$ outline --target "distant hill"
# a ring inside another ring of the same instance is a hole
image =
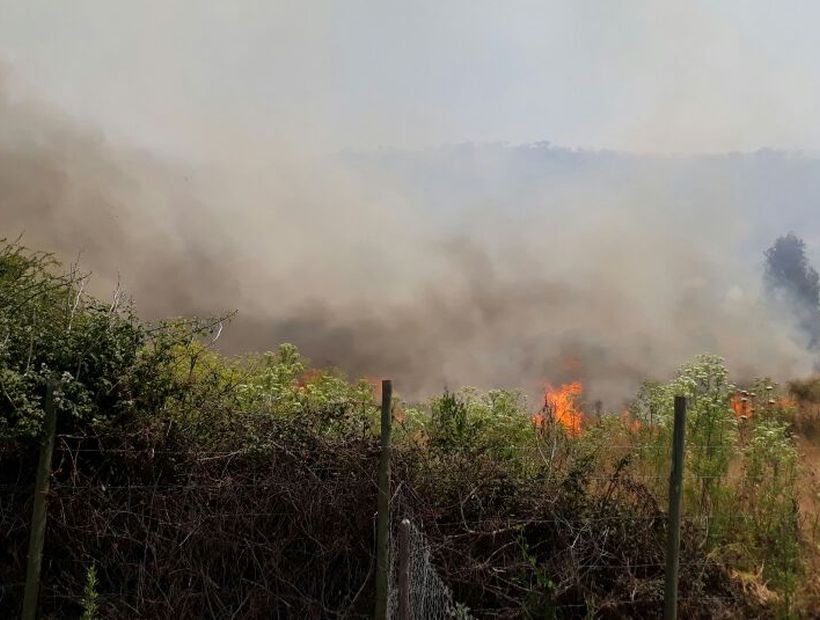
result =
[[[536,206],[547,209],[568,200],[583,200],[590,209],[606,209],[614,204],[629,214],[628,197],[652,202],[658,210],[688,210],[702,215],[719,208],[742,214],[742,249],[756,260],[777,234],[793,229],[806,239],[812,259],[820,259],[820,157],[812,154],[765,149],[750,153],[729,153],[722,155],[638,155],[611,151],[570,149],[537,142],[523,145],[466,143],[422,150],[383,149],[367,151],[347,150],[337,158],[367,179],[377,178],[436,214],[460,214],[471,209],[501,209],[513,214]]]

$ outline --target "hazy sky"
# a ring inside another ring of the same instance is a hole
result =
[[[757,305],[763,249],[777,236],[793,228],[817,248],[818,160],[763,153],[747,157],[639,158],[492,147],[321,157],[340,150],[505,141],[648,152],[721,152],[768,147],[820,151],[820,3],[629,0],[534,2],[339,0],[328,2],[165,0],[0,0],[0,222],[10,236],[25,231],[27,243],[83,259],[106,295],[116,281],[124,282],[147,317],[241,311],[222,343],[238,350],[293,342],[320,364],[340,365],[351,373],[401,377],[405,388],[425,392],[462,384],[532,386],[579,377],[577,365],[562,375],[563,359],[583,359],[591,393],[624,396],[649,374],[664,374],[699,351],[720,352],[738,369],[786,377],[806,370],[814,361],[787,320],[773,320]]]
[[[12,78],[11,94],[27,90],[132,141],[184,154],[194,152],[223,133],[247,131],[258,136],[302,141],[327,152],[343,147],[412,146],[469,141],[550,141],[560,145],[668,152],[751,150],[764,146],[820,150],[820,2],[737,0],[679,2],[624,0],[394,2],[381,0],[309,1],[221,1],[0,0],[0,56]]]

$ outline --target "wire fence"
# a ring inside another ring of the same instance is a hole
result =
[[[406,514],[401,508],[401,503],[394,503],[391,515],[390,540],[391,554],[390,574],[388,584],[388,618],[411,619],[409,618],[436,620],[468,620],[472,617],[466,607],[457,603],[451,590],[445,583],[435,568],[431,548],[424,533],[409,519],[399,515]]]
[[[40,597],[56,608],[81,606],[85,593],[82,578],[92,565],[102,572],[100,598],[119,610],[145,616],[146,611],[207,609],[212,617],[252,617],[273,606],[275,617],[291,617],[297,601],[315,617],[333,617],[325,588],[341,588],[348,617],[363,617],[373,571],[372,548],[360,549],[363,569],[349,572],[348,578],[307,588],[300,580],[308,572],[277,576],[261,556],[283,557],[288,545],[308,534],[311,525],[338,514],[322,500],[362,485],[366,491],[357,497],[370,497],[375,488],[375,458],[345,458],[344,454],[326,454],[323,460],[306,462],[304,453],[294,454],[284,445],[265,461],[246,450],[201,450],[107,447],[99,437],[57,434],[51,485],[46,561],[48,566]],[[571,572],[576,582],[608,570],[643,578],[630,597],[591,596],[578,602],[561,598],[560,583],[513,584],[510,589],[551,589],[555,596],[551,609],[561,617],[583,616],[591,610],[645,613],[663,605],[662,584],[666,563],[662,547],[652,549],[656,557],[632,559],[607,542],[618,530],[667,531],[667,515],[663,509],[634,514],[608,513],[606,504],[597,512],[475,516],[462,505],[441,506],[442,515],[462,514],[456,519],[418,514],[403,490],[394,496],[391,513],[390,617],[400,617],[402,559],[399,532],[402,521],[409,520],[406,567],[411,618],[493,617],[493,609],[459,605],[459,592],[443,576],[458,575],[461,582],[484,569],[478,561],[511,548],[529,562],[518,535],[526,529],[544,528],[573,533],[579,545],[537,552],[547,565]],[[0,487],[0,534],[21,540],[27,536],[34,484],[15,482],[7,471]],[[318,557],[334,557],[325,570],[346,570],[338,549],[354,540],[350,533],[373,526],[354,519],[342,523],[312,548]],[[584,482],[605,488],[622,480],[646,487],[665,488],[669,476],[645,467],[602,475],[585,473]],[[713,524],[736,525],[755,523],[755,514],[715,514],[696,506],[686,513],[684,524],[696,536],[708,536]],[[18,606],[25,583],[20,572],[5,571],[0,580],[0,612]],[[185,573],[191,585],[185,594],[178,584],[146,607],[141,597],[161,589],[164,576],[176,570]],[[681,570],[693,575],[714,572],[714,560],[694,549],[681,559]],[[158,476],[153,464],[167,460],[194,464],[186,478]],[[657,443],[605,444],[606,452],[630,454],[661,450]],[[483,556],[465,554],[460,572],[440,563],[446,554],[450,562],[471,545],[490,545]],[[710,601],[736,607],[744,593],[719,589],[706,595]],[[298,492],[292,479],[278,477],[271,463],[279,458],[300,475]],[[509,459],[540,458],[537,447],[508,448]],[[203,569],[203,552],[226,555],[222,567]],[[123,467],[133,461],[147,467],[146,472],[107,469],[111,455]],[[220,577],[227,583],[242,583],[234,599],[220,596]],[[693,481],[703,483],[732,476],[687,473]],[[157,566],[168,559],[170,550],[186,560],[161,571]],[[708,450],[726,446],[719,441],[687,445],[687,450]],[[678,603],[696,605],[705,595],[682,593]],[[800,455],[820,455],[820,446],[800,446]],[[239,577],[232,575],[230,562],[239,557],[242,564]],[[307,514],[304,527],[290,522],[295,514]],[[333,458],[345,461],[347,484]],[[299,491],[299,511],[287,505]],[[254,459],[253,468],[233,467]],[[458,499],[464,504],[474,501],[468,495]],[[75,549],[60,546],[85,541]],[[758,597],[775,596],[763,588]]]

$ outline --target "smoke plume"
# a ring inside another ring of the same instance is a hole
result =
[[[695,354],[721,353],[740,374],[764,373],[783,377],[809,369],[809,355],[759,306],[759,266],[744,257],[744,245],[752,233],[735,185],[722,174],[699,171],[694,184],[683,178],[692,160],[637,158],[608,153],[586,154],[547,147],[461,147],[405,156],[385,152],[317,158],[295,143],[262,143],[242,137],[224,139],[219,152],[205,153],[196,165],[171,161],[124,145],[41,104],[17,99],[0,81],[0,237],[23,234],[26,245],[54,250],[67,261],[78,257],[93,272],[96,291],[105,292],[120,279],[144,315],[152,318],[193,313],[209,315],[239,310],[220,343],[229,351],[270,349],[283,341],[293,342],[317,364],[336,365],[352,375],[392,377],[405,395],[417,398],[448,385],[510,386],[534,392],[545,381],[585,380],[591,398],[621,399],[646,377],[661,377]]]

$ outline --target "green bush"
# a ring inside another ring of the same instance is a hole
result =
[[[83,613],[80,620],[96,620],[99,616],[99,595],[97,589],[99,585],[95,565],[91,564],[86,573],[86,580],[85,589],[83,597]]]
[[[115,418],[128,410],[130,399],[123,377],[133,365],[146,338],[146,332],[132,314],[129,307],[116,302],[105,304],[84,294],[85,279],[76,273],[59,275],[59,265],[48,255],[29,251],[18,244],[1,243],[0,248],[0,441],[35,439],[42,431],[44,387],[50,378],[59,378],[60,384],[58,406],[63,424],[90,424]]]
[[[310,369],[309,362],[301,356],[295,346],[282,343],[276,353],[269,352],[261,355],[251,355],[241,361],[241,367],[245,370],[243,381],[237,386],[239,395],[238,406],[245,411],[263,412],[275,417],[288,418],[303,416],[318,429],[325,433],[344,432],[361,428],[374,420],[375,405],[372,386],[364,381],[351,383],[337,371]]]
[[[716,356],[704,355],[681,367],[673,380],[665,384],[646,384],[639,393],[633,409],[642,420],[647,421],[652,417],[655,427],[650,443],[643,451],[644,457],[652,463],[652,467],[661,481],[668,472],[670,457],[669,449],[674,418],[673,405],[675,396],[685,396],[687,400],[685,479],[684,489],[687,511],[710,518],[710,537],[718,536],[727,512],[727,476],[738,438],[737,423],[729,402],[735,388],[728,380],[728,372],[722,359]]]
[[[736,511],[744,517],[741,535],[746,539],[747,551],[756,566],[762,566],[764,579],[789,596],[796,590],[800,569],[800,544],[798,498],[799,471],[798,466],[798,453],[786,424],[775,420],[763,420],[754,427],[751,438],[744,450],[744,469]]]

